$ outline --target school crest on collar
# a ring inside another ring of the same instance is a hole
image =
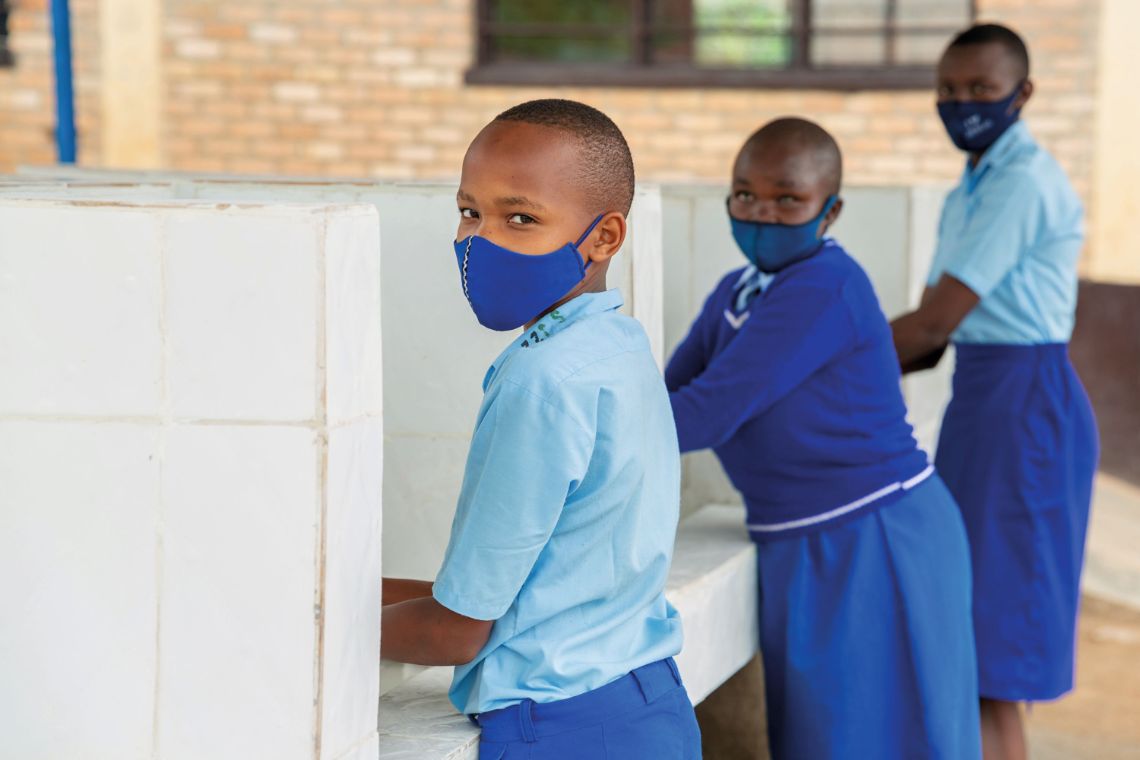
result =
[[[739,330],[750,315],[750,310],[739,315],[735,315],[728,309],[724,309],[724,317],[733,328],[735,330]]]

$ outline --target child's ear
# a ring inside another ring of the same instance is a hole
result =
[[[818,234],[821,236],[837,221],[843,208],[844,202],[842,198],[837,198],[822,222],[822,227]]]
[[[607,261],[619,251],[627,234],[627,221],[624,215],[618,212],[610,212],[604,215],[588,238],[583,247],[583,252],[590,261],[600,263]]]
[[[1035,85],[1033,81],[1027,78],[1022,84],[1018,98],[1016,98],[1012,108],[1015,111],[1024,107],[1031,98],[1035,90]]]

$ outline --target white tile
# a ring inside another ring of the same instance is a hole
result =
[[[383,466],[383,432],[381,420],[373,417],[333,431],[329,434],[327,513],[325,548],[325,568],[321,758],[336,758],[377,730],[376,708],[379,697],[379,660],[381,593],[381,493]]]
[[[687,515],[710,503],[729,504],[743,504],[742,497],[732,484],[713,452],[709,450],[703,450],[682,455],[682,502],[683,514]]]
[[[125,760],[151,758],[156,636],[156,498],[158,491],[158,427],[132,425],[0,422],[0,598],[5,602],[0,628],[0,720],[4,729],[0,756],[30,760],[65,758],[121,758]]]
[[[0,367],[0,413],[32,414],[151,415],[159,411],[160,369],[158,213],[105,206],[78,207],[59,204],[12,203],[0,204]]]
[[[630,219],[630,230],[632,237],[632,246],[628,246],[630,257],[631,282],[626,295],[628,303],[632,308],[626,311],[641,322],[649,338],[651,349],[659,367],[664,367],[664,290],[662,218],[663,206],[660,188],[639,188],[635,196]]]
[[[854,188],[844,193],[844,207],[838,220],[830,232],[837,240],[864,269],[872,281],[881,306],[887,314],[896,315],[905,309],[908,301],[907,237],[909,232],[907,192],[904,188]]]
[[[481,384],[490,363],[515,336],[513,332],[499,333],[480,327],[462,293],[453,245],[458,217],[452,188],[450,197],[439,192],[389,192],[368,198],[379,203],[382,251],[382,293],[384,364],[384,402],[386,429],[391,433],[470,435],[482,393]]]
[[[346,751],[342,754],[332,759],[334,760],[377,760],[380,752],[380,739],[378,733],[373,733],[368,739]]]
[[[759,642],[757,581],[755,548],[745,531],[743,510],[738,507],[709,506],[683,521],[680,526],[666,594],[681,615],[684,629],[684,646],[676,661],[692,701],[697,704],[749,661],[757,650]]]
[[[458,713],[447,697],[453,668],[435,667],[424,671],[383,697],[380,702],[380,759],[385,760],[412,758],[419,760],[457,760],[464,758],[476,759],[478,746],[478,729],[463,715]]]
[[[162,484],[164,519],[162,594],[160,629],[159,747],[163,760],[222,760],[257,757],[312,760],[315,723],[317,540],[320,449],[315,431],[297,427],[236,427],[220,426],[177,426],[169,430]]]
[[[388,434],[385,441],[383,567],[385,576],[416,578],[428,580],[434,579],[439,569],[450,534],[450,528],[461,483],[469,441],[460,438],[396,436]]]
[[[380,663],[380,692],[381,696],[399,687],[404,683],[424,671],[425,666],[397,662],[381,658]]]
[[[691,255],[692,243],[691,238],[692,218],[691,199],[669,195],[664,197],[662,203],[662,236],[663,240],[665,357],[666,361],[682,338],[687,334],[690,326],[697,315],[699,303],[694,304],[690,288],[690,268],[694,266]]]
[[[201,208],[171,212],[166,231],[166,283],[169,378],[172,413],[178,418],[287,421],[313,419],[316,413],[318,304],[322,217],[308,209],[248,210],[234,207],[223,210]]]
[[[380,413],[382,408],[380,241],[379,219],[374,208],[361,205],[344,211],[329,214],[325,238],[326,290],[327,420],[332,426],[364,415]]]
[[[449,737],[440,738],[431,736],[413,737],[381,734],[379,745],[379,760],[478,760],[478,738],[475,734],[462,741]]]
[[[468,718],[457,711],[448,696],[454,669],[449,667],[432,667],[413,677],[382,698],[380,702],[380,729],[383,734],[413,736],[453,737],[462,740],[471,735],[475,730]]]

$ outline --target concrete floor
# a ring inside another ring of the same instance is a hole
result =
[[[1054,703],[1035,705],[1026,717],[1032,760],[1140,760],[1140,611],[1087,596],[1083,602],[1078,648],[1077,687],[1069,696]]]

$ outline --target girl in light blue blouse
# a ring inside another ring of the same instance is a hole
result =
[[[962,180],[946,199],[939,227],[937,250],[920,309],[893,322],[894,340],[904,372],[933,366],[950,340],[957,353],[952,402],[946,410],[935,465],[961,507],[971,545],[983,743],[987,759],[1026,757],[1019,702],[1055,699],[1072,689],[1079,582],[1094,474],[1098,456],[1097,431],[1088,399],[1066,352],[1074,321],[1077,287],[1076,266],[1084,238],[1082,206],[1058,163],[1038,145],[1018,115],[1033,93],[1027,50],[1021,39],[1006,27],[987,25],[967,29],[950,44],[939,65],[938,109],[953,142],[969,156]]]

